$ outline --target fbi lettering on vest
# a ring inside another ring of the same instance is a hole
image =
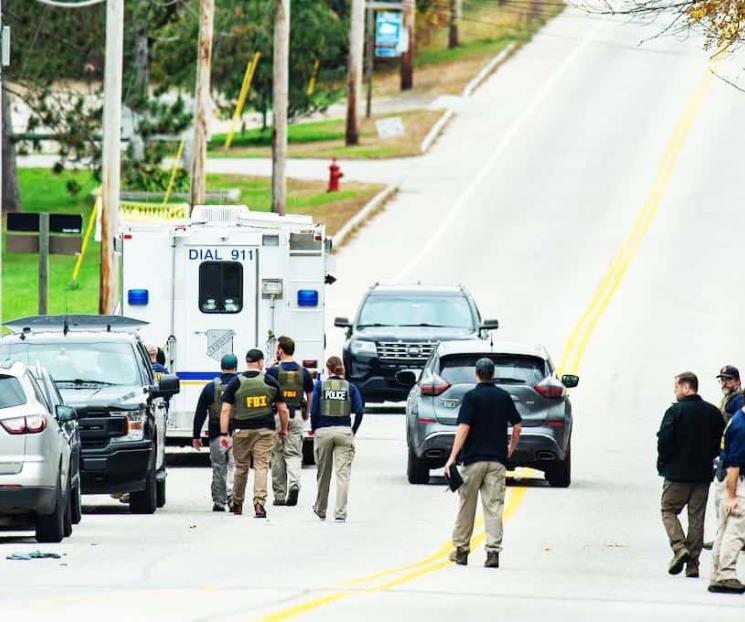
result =
[[[266,407],[268,404],[268,399],[266,395],[260,395],[258,396],[247,396],[245,399],[247,408],[255,408]]]

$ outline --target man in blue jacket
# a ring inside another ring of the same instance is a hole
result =
[[[202,448],[202,429],[207,418],[210,455],[210,460],[213,472],[211,489],[214,512],[224,512],[226,504],[231,500],[234,475],[234,464],[232,447],[226,450],[220,446],[220,416],[222,408],[222,397],[227,386],[237,375],[238,360],[234,354],[225,354],[221,360],[221,375],[205,385],[199,397],[194,417],[192,446],[196,449]]]

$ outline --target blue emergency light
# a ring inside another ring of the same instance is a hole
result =
[[[148,305],[149,301],[149,291],[146,289],[129,289],[128,292],[128,304],[131,306],[144,306]]]
[[[297,295],[297,303],[299,307],[317,307],[319,303],[319,294],[318,290],[298,290]]]

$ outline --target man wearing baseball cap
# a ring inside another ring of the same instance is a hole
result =
[[[256,518],[266,518],[267,477],[270,460],[277,436],[274,414],[279,414],[279,436],[283,438],[287,435],[289,415],[282,390],[276,380],[263,374],[264,358],[262,350],[252,349],[246,355],[247,371],[235,377],[225,389],[220,419],[220,445],[225,449],[231,448],[231,440],[229,436],[231,421],[233,426],[232,441],[235,469],[232,512],[237,515],[242,514],[249,464],[252,457],[255,477],[253,501]]]
[[[228,385],[237,375],[238,359],[233,353],[223,355],[221,362],[221,374],[203,387],[198,401],[194,417],[192,446],[198,450],[202,447],[202,430],[205,420],[208,420],[208,432],[210,455],[210,460],[213,472],[211,489],[214,512],[223,512],[232,495],[234,468],[233,452],[231,448],[225,450],[220,445],[220,417],[222,409],[224,391]]]
[[[720,408],[726,424],[731,419],[733,415],[745,405],[745,398],[741,386],[740,374],[738,369],[731,365],[724,365],[717,376],[723,394],[723,398],[720,404]]]

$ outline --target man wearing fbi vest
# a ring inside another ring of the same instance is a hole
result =
[[[266,518],[267,477],[270,459],[278,434],[283,439],[287,434],[289,415],[282,390],[276,380],[261,373],[264,368],[264,358],[261,350],[251,348],[246,355],[247,371],[239,375],[229,383],[223,395],[223,404],[220,420],[221,446],[226,449],[232,444],[228,434],[232,418],[234,432],[232,441],[235,469],[232,512],[238,516],[242,513],[250,461],[253,457],[254,475],[254,489],[253,504],[256,518]],[[275,411],[279,419],[279,430],[276,432]]]

